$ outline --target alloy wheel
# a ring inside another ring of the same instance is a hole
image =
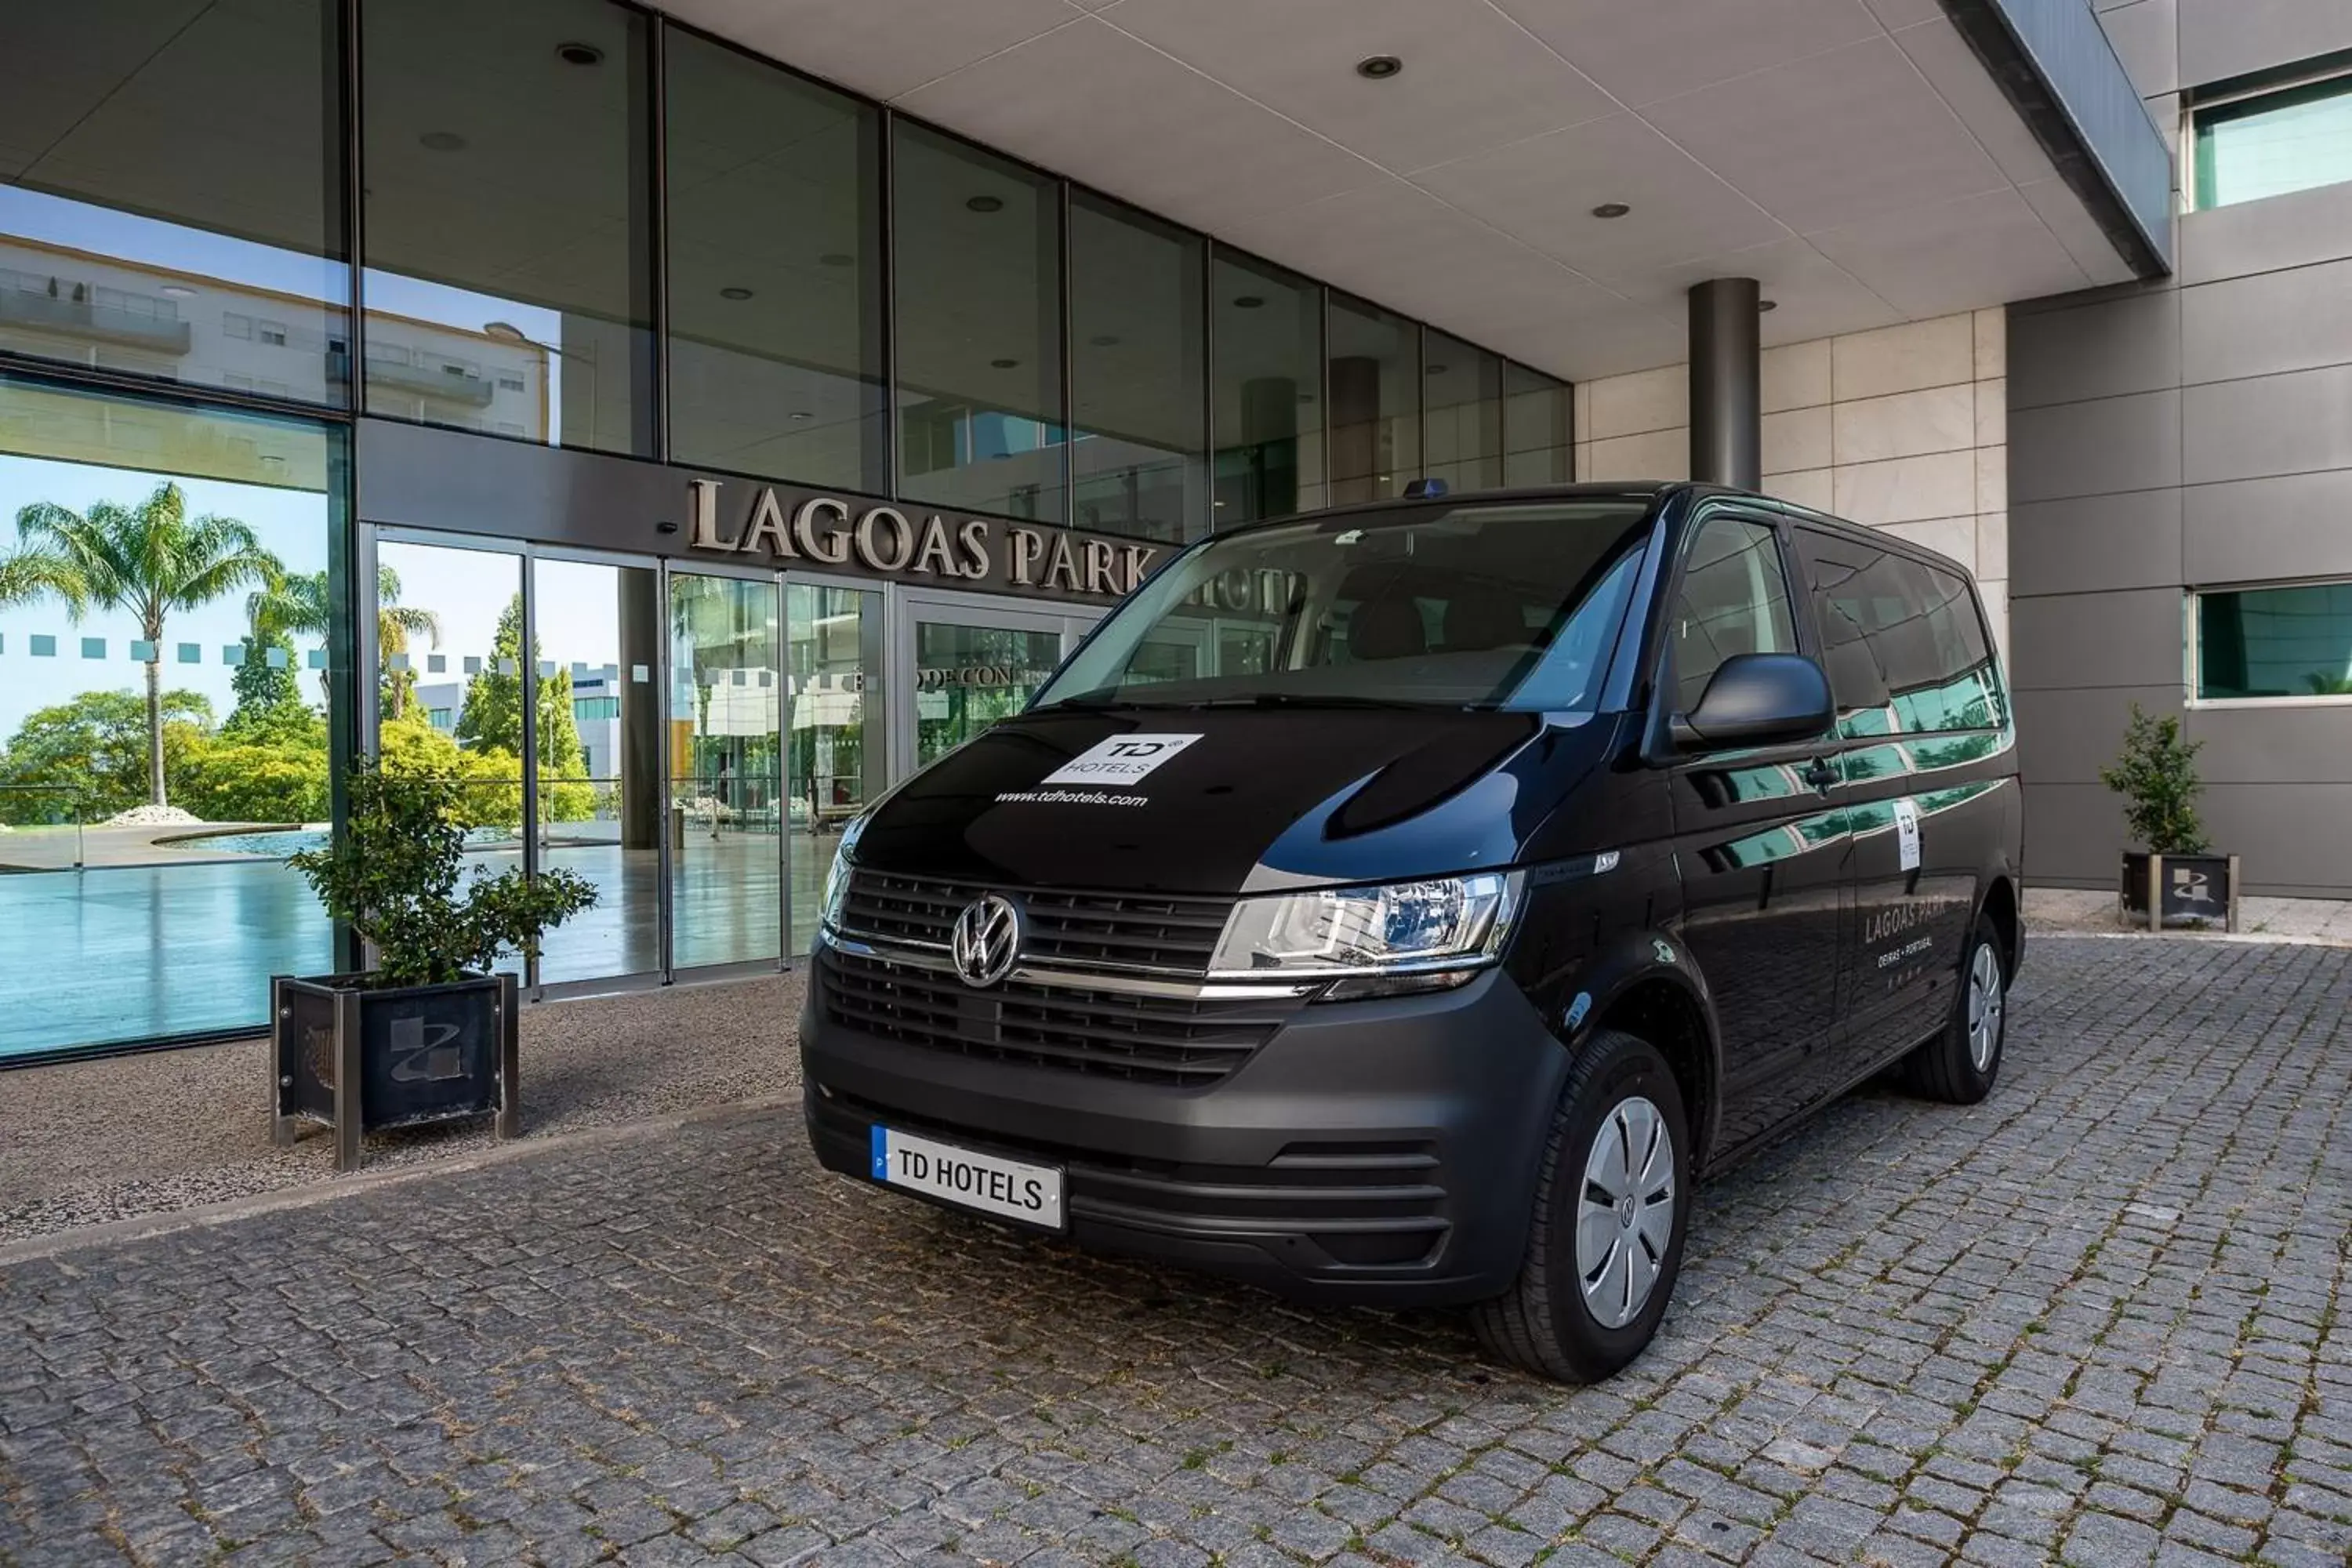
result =
[[[1577,1267],[1584,1300],[1595,1321],[1606,1328],[1622,1328],[1641,1312],[1655,1286],[1674,1230],[1675,1208],[1675,1156],[1672,1131],[1665,1117],[1649,1099],[1636,1095],[1620,1101],[1601,1123],[1587,1157],[1576,1234]]]
[[[1990,943],[1979,943],[1971,962],[1968,982],[1967,1012],[1969,1057],[1974,1068],[1979,1075],[1990,1070],[2000,1039],[2005,1000],[2001,965]]]

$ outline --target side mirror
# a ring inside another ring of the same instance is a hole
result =
[[[1791,653],[1750,653],[1732,656],[1717,669],[1692,711],[1674,717],[1670,727],[1674,745],[1683,751],[1794,743],[1821,737],[1834,719],[1834,703],[1825,673],[1811,658]]]

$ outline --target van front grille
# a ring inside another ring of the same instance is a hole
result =
[[[840,1027],[922,1047],[979,1058],[1160,1084],[1199,1088],[1221,1080],[1276,1032],[1305,1002],[1297,996],[1231,1000],[1146,995],[1066,984],[1043,984],[1014,981],[978,989],[940,970],[824,947],[816,965],[825,1016]]]
[[[1021,955],[1027,963],[1146,969],[1197,976],[1206,973],[1234,900],[1219,899],[1004,889],[862,869],[851,874],[842,924],[845,933],[866,941],[947,946],[955,919],[970,904],[988,891],[1000,891],[1021,905],[1028,927]]]

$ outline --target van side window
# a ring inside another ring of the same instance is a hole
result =
[[[1801,530],[1800,545],[1811,576],[1827,668],[1838,703],[1840,733],[1848,738],[2000,728],[2007,720],[2005,697],[1971,590],[1960,576],[1902,556]]]
[[[1682,581],[1674,603],[1669,644],[1677,712],[1692,710],[1718,668],[1730,658],[1744,653],[1796,651],[1792,616],[1775,533],[1770,528],[1732,517],[1716,516],[1703,521],[1689,542]]]

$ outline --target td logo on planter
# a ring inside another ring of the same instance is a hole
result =
[[[1147,775],[1199,739],[1200,734],[1133,734],[1102,741],[1043,779],[1044,784],[1129,784]]]

